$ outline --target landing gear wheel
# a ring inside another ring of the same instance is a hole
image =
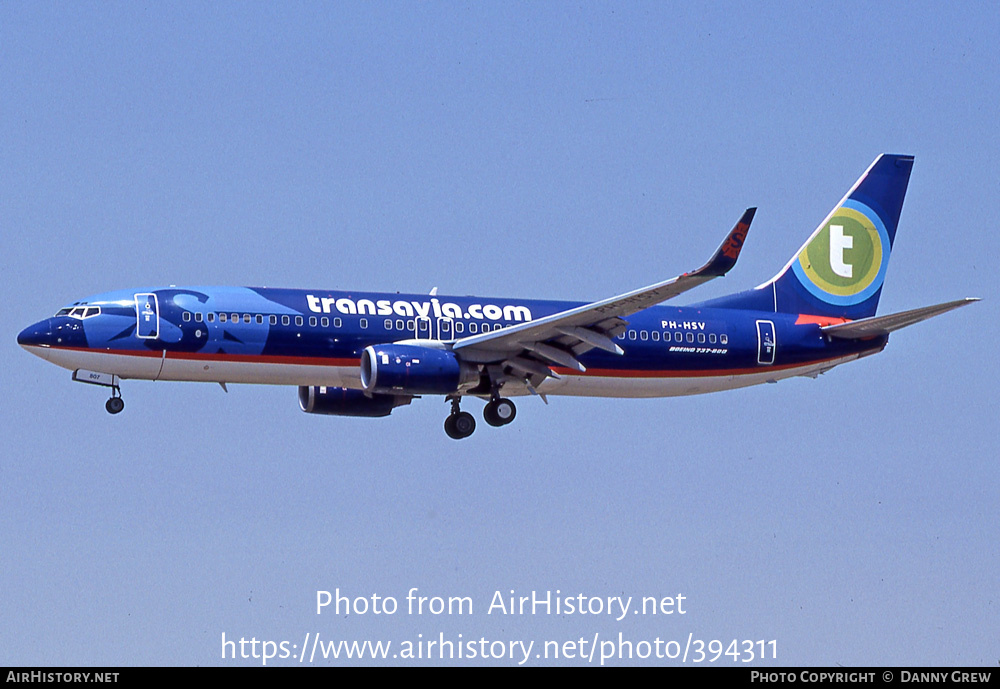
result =
[[[476,427],[476,422],[472,414],[465,412],[461,412],[455,415],[453,425],[456,432],[459,438],[464,438],[472,435]]]
[[[500,398],[491,401],[487,404],[484,410],[484,418],[489,425],[496,427],[503,426],[513,421],[516,415],[516,408],[513,402],[507,399]]]
[[[469,412],[457,412],[449,415],[445,420],[444,427],[447,435],[454,439],[463,439],[470,436],[474,432],[476,425],[474,417]]]
[[[512,401],[507,399],[501,399],[497,401],[495,409],[497,417],[501,420],[504,425],[511,423],[514,419],[516,415],[516,407]]]
[[[124,409],[125,403],[121,397],[110,397],[106,403],[106,411],[112,415],[120,413]]]
[[[444,428],[446,433],[450,438],[455,439],[462,439],[457,433],[454,426],[455,416],[455,414],[450,414],[445,420],[444,424]]]

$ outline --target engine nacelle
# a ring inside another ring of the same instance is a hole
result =
[[[408,344],[386,344],[370,346],[363,351],[361,362],[361,382],[366,391],[388,393],[421,394],[448,394],[478,385],[480,378],[478,366],[461,361],[453,351]]]
[[[336,387],[299,386],[298,393],[300,408],[307,413],[331,415],[363,417],[387,417],[395,407],[410,404],[411,398],[407,396],[366,393],[362,391]]]

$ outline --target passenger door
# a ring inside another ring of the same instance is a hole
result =
[[[158,303],[156,295],[152,293],[138,293],[134,295],[136,308],[137,320],[137,327],[136,334],[139,339],[156,339],[159,334],[159,326]]]

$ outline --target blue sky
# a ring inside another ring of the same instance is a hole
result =
[[[5,4],[0,7],[0,211],[5,328],[0,501],[0,665],[240,664],[221,659],[221,635],[300,643],[307,631],[327,640],[449,638],[532,641],[586,639],[776,639],[778,665],[995,665],[1000,657],[997,424],[997,211],[1000,188],[1000,17],[991,3],[826,4],[646,3],[401,3]],[[292,388],[127,382],[125,414],[106,415],[103,393],[26,354],[14,342],[19,329],[90,293],[155,284],[222,284],[386,290],[597,300],[700,266],[746,207],[760,207],[740,262],[731,274],[692,293],[691,302],[758,285],[780,268],[871,161],[883,151],[917,156],[879,311],[886,313],[972,295],[984,302],[897,333],[884,353],[821,376],[703,397],[628,401],[558,398],[520,401],[516,423],[454,443],[441,430],[447,405],[427,397],[381,421],[303,415]],[[494,591],[595,596],[686,596],[685,616],[487,616]],[[339,588],[353,596],[469,596],[472,616],[316,616],[316,591]]]

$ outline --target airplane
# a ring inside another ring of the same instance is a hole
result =
[[[442,396],[452,405],[443,427],[452,439],[468,438],[477,427],[474,416],[460,407],[467,396],[486,400],[483,417],[490,426],[507,426],[517,415],[512,397],[561,395],[644,398],[700,394],[771,382],[795,376],[815,377],[839,365],[882,351],[893,331],[979,300],[970,297],[879,317],[876,311],[914,159],[911,155],[880,155],[775,276],[758,287],[680,308],[661,303],[729,272],[737,262],[756,208],[748,208],[707,263],[677,277],[593,303],[449,296],[389,293],[237,287],[162,287],[115,291],[72,302],[54,315],[24,329],[16,340],[27,351],[73,372],[73,380],[111,388],[105,410],[116,415],[124,409],[119,382],[128,379],[214,382],[226,389],[228,383],[297,385],[300,409],[311,414],[382,417],[424,395]]]

